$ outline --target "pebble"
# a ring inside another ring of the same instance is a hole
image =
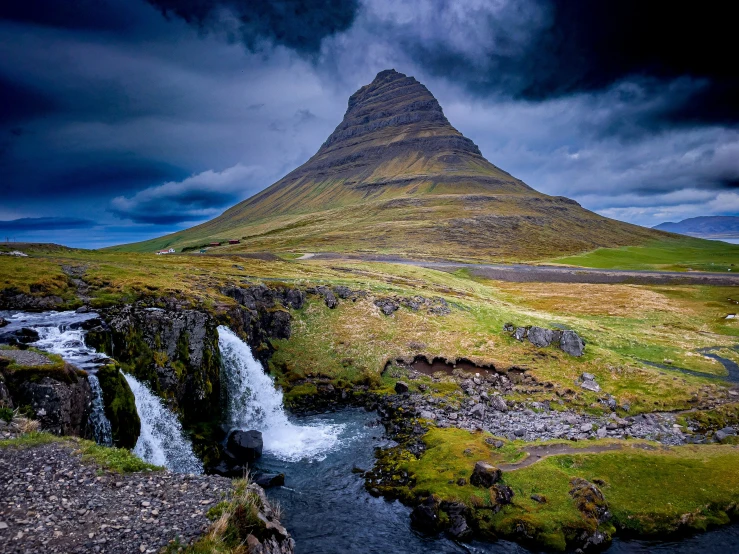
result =
[[[133,552],[157,552],[178,536],[182,544],[190,543],[208,528],[207,507],[220,501],[231,489],[231,480],[217,476],[175,474],[167,471],[145,472],[122,475],[106,471],[98,476],[99,467],[83,461],[67,443],[52,443],[30,448],[4,448],[0,457],[0,549],[3,554],[48,553],[64,553],[79,554],[90,552],[129,554]]]

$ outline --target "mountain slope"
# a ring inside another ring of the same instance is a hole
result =
[[[733,216],[702,216],[700,217],[689,218],[678,222],[664,222],[654,227],[654,229],[700,237],[712,237],[716,238],[725,237],[739,237],[739,217]]]
[[[388,69],[350,97],[344,119],[312,158],[271,186],[204,224],[158,239],[117,248],[128,250],[150,251],[166,247],[193,249],[213,241],[241,238],[242,244],[218,249],[222,251],[358,251],[479,260],[502,259],[521,260],[575,253],[602,247],[630,245],[666,236],[659,232],[607,219],[584,209],[571,199],[543,195],[486,160],[475,144],[450,125],[434,96],[418,80]]]

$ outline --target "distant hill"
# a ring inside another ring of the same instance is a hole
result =
[[[223,253],[245,251],[308,251],[361,252],[478,260],[529,260],[593,250],[598,247],[635,245],[666,236],[661,232],[609,219],[588,211],[572,199],[544,195],[487,161],[473,142],[451,126],[434,96],[418,81],[394,70],[385,70],[351,96],[343,120],[310,160],[261,192],[227,210],[221,216],[190,229],[145,242],[115,248],[123,250],[154,251],[164,248],[195,249],[217,241],[225,244],[212,250]],[[229,240],[240,240],[239,244],[228,245]]]
[[[735,216],[703,216],[686,219],[678,222],[665,222],[653,227],[655,229],[697,237],[704,238],[739,238],[739,217]]]

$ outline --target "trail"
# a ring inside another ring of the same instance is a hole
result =
[[[680,272],[670,271],[602,269],[566,266],[515,264],[478,264],[439,260],[413,260],[397,256],[326,253],[317,253],[310,256],[303,256],[298,260],[327,260],[370,261],[410,265],[450,272],[465,268],[473,275],[494,280],[513,282],[546,282],[569,283],[604,284],[657,284],[661,285],[694,284],[718,286],[739,286],[739,274],[699,272]]]
[[[569,454],[580,454],[599,453],[611,451],[618,451],[630,448],[636,448],[646,450],[657,450],[658,447],[647,443],[634,443],[632,444],[614,444],[602,445],[580,448],[573,447],[563,444],[540,445],[527,447],[523,450],[528,456],[518,462],[507,464],[502,464],[497,467],[503,471],[512,471],[530,466],[551,456]]]

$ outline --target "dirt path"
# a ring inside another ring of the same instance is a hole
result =
[[[504,464],[497,466],[503,471],[512,471],[530,466],[544,459],[554,455],[573,454],[600,453],[604,452],[624,450],[628,448],[635,448],[647,450],[656,450],[658,447],[645,443],[634,443],[632,444],[613,444],[579,448],[572,447],[565,444],[542,445],[526,447],[524,451],[529,455],[527,457],[518,462],[510,464]]]
[[[617,270],[545,265],[505,264],[472,264],[439,260],[435,261],[412,260],[396,256],[387,256],[323,253],[318,253],[308,257],[304,256],[302,260],[355,260],[405,264],[451,272],[464,268],[474,275],[491,279],[513,282],[549,282],[572,283],[613,284],[696,284],[719,286],[739,286],[739,274],[698,272],[679,272],[644,270]]]

